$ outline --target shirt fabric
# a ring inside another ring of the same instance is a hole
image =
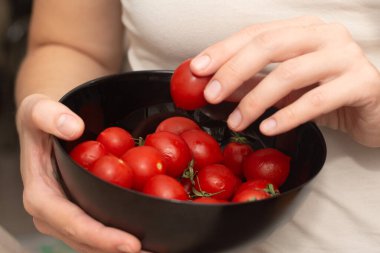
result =
[[[337,22],[346,26],[356,41],[361,45],[368,57],[376,67],[380,68],[380,0],[318,0],[314,1],[296,0],[236,0],[232,1],[200,0],[187,1],[183,0],[172,1],[168,0],[121,0],[123,7],[122,20],[125,26],[125,42],[128,65],[125,70],[175,69],[183,60],[194,56],[210,45],[252,24],[309,15],[320,17],[327,22]],[[374,253],[380,252],[380,221],[379,217],[380,203],[380,148],[365,148],[344,134],[330,129],[321,128],[326,140],[328,153],[326,162],[322,170],[309,186],[303,190],[304,199],[288,222],[284,223],[260,243],[243,245],[241,249],[232,252],[293,253],[297,252],[320,253],[332,252],[337,253],[355,253],[359,252]]]

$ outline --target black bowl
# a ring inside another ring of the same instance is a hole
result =
[[[168,71],[140,71],[105,77],[88,82],[67,93],[60,101],[84,119],[86,127],[83,136],[78,140],[69,142],[54,138],[54,155],[63,188],[69,197],[90,215],[104,224],[124,230],[137,236],[142,242],[144,248],[156,252],[216,252],[237,247],[243,243],[254,242],[271,232],[291,215],[299,203],[296,197],[304,186],[310,182],[322,169],[326,156],[326,146],[323,136],[314,123],[306,123],[286,133],[273,137],[265,137],[258,132],[258,125],[261,119],[273,113],[271,108],[258,120],[243,132],[255,145],[274,147],[291,156],[291,172],[287,181],[280,189],[282,193],[274,198],[250,203],[210,205],[160,199],[110,184],[94,176],[71,160],[68,153],[75,144],[86,139],[93,139],[103,129],[110,126],[120,126],[132,132],[135,137],[142,136],[153,131],[161,120],[174,115],[185,115],[193,118],[222,143],[229,135],[229,131],[224,122],[211,119],[201,111],[188,112],[180,110],[173,105],[169,90],[169,83],[172,73]]]

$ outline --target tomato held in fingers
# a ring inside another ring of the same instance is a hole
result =
[[[127,188],[132,188],[133,182],[133,172],[131,168],[122,160],[110,154],[104,156],[100,158],[95,162],[92,165],[89,170],[93,174],[98,177],[104,180],[113,184],[121,186]]]
[[[253,152],[247,156],[244,160],[243,165],[243,173],[247,180],[261,179],[265,179],[273,183],[276,187],[280,187],[286,180],[289,174],[290,170],[290,157],[278,150],[273,148],[265,148]]]
[[[103,144],[97,141],[91,140],[87,141],[85,141],[80,143],[73,148],[70,153],[70,157],[76,162],[83,167],[87,169],[97,160],[101,157],[107,154],[107,151]]]
[[[256,189],[246,189],[235,194],[233,198],[232,197],[232,202],[249,202],[261,200],[266,199],[272,197],[272,195],[265,191]]]
[[[200,129],[200,127],[196,122],[189,118],[180,116],[175,116],[166,119],[160,122],[158,126],[156,128],[156,132],[163,132],[161,131],[170,132],[179,135],[188,130],[195,129]]]
[[[150,146],[154,147],[160,151],[163,156],[166,167],[166,174],[175,178],[180,177],[184,171],[188,166],[192,158],[191,152],[187,144],[180,136],[170,132],[158,132],[147,135],[144,146]]]
[[[223,152],[224,161],[223,163],[229,168],[239,177],[243,177],[242,165],[245,157],[252,152],[253,152],[253,148],[249,145],[247,139],[244,137],[236,135],[234,135],[231,139],[229,143],[224,147]]]
[[[164,164],[164,160],[159,150],[153,147],[149,146],[138,146],[130,149],[120,158],[132,168],[134,175],[134,181],[133,188],[141,192],[144,186],[144,185],[148,179],[156,175],[163,174],[167,171]]]
[[[204,97],[204,90],[207,84],[211,78],[210,76],[204,77],[197,76],[192,73],[190,66],[191,59],[188,59],[179,65],[175,70],[172,76],[170,83],[170,90],[171,96],[175,105],[179,108],[187,110],[194,110],[201,107],[206,106],[207,102]]]
[[[118,127],[109,127],[105,129],[98,135],[96,140],[103,144],[110,153],[114,155],[119,157],[123,154],[129,149],[135,146],[135,144],[134,140],[132,136],[129,132],[122,128]]]
[[[194,179],[195,183],[196,195],[200,195],[205,194],[217,199],[228,200],[232,197],[237,189],[241,183],[241,180],[235,176],[231,170],[225,166],[220,164],[213,164],[204,167],[198,171]]]
[[[175,179],[167,175],[156,175],[147,180],[143,189],[143,193],[166,199],[185,200],[189,200],[189,197],[183,186]]]
[[[202,130],[191,130],[184,132],[181,136],[185,141],[189,147],[193,156],[194,162],[194,170],[196,171],[208,165],[218,163],[222,163],[223,159],[223,156],[221,148],[219,144],[211,135],[206,132]]]

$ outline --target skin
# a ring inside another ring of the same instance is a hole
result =
[[[21,157],[21,172],[24,185],[24,207],[33,218],[36,228],[42,233],[53,236],[62,240],[78,252],[104,253],[129,252],[140,252],[141,244],[134,236],[113,228],[107,227],[91,218],[78,207],[66,199],[61,188],[55,179],[50,157],[51,149],[50,133],[64,139],[74,139],[80,136],[84,128],[83,121],[66,107],[56,101],[70,89],[83,82],[101,76],[119,72],[122,61],[122,25],[120,19],[121,11],[120,2],[115,0],[80,0],[51,1],[37,0],[34,3],[27,54],[19,72],[16,87],[16,99],[18,107],[17,118],[17,125],[20,139]],[[82,10],[86,10],[85,16]]]
[[[311,119],[328,126],[346,132],[363,145],[380,147],[379,121],[380,105],[379,73],[369,62],[359,47],[341,25],[327,24],[318,19],[307,17],[254,25],[204,50],[192,61],[192,70],[199,75],[214,74],[213,81],[218,81],[219,85],[208,85],[205,91],[206,99],[211,103],[217,103],[225,99],[241,100],[237,109],[228,120],[229,127],[237,131],[243,129],[268,107],[275,104],[282,105],[282,109],[261,125],[261,132],[270,135],[280,133]],[[21,149],[20,164],[24,187],[24,206],[32,217],[38,230],[62,240],[79,252],[103,253],[126,252],[140,252],[141,244],[134,236],[113,228],[107,227],[88,216],[78,207],[67,200],[55,178],[50,158],[51,148],[50,134],[69,140],[80,137],[84,127],[83,121],[57,100],[70,89],[90,79],[119,72],[122,64],[122,31],[120,2],[115,0],[81,0],[49,1],[35,0],[34,4],[27,55],[20,69],[16,85],[17,121]],[[270,62],[279,63],[277,69],[264,77],[256,78],[259,71]]]
[[[191,67],[194,73],[201,76],[214,75],[212,79],[206,87],[204,94],[208,102],[215,104],[227,99],[240,101],[235,111],[231,113],[227,121],[230,128],[236,131],[242,130],[261,115],[269,106],[278,105],[281,109],[272,116],[261,123],[260,130],[267,135],[275,135],[291,129],[309,120],[313,120],[322,125],[345,132],[358,142],[369,147],[380,147],[380,73],[369,61],[362,50],[349,33],[342,25],[326,23],[316,17],[302,17],[294,19],[278,21],[253,25],[207,48],[192,60]],[[277,67],[265,77],[255,77],[262,69],[270,63],[276,63]]]

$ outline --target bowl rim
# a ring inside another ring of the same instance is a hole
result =
[[[161,201],[168,202],[173,204],[202,206],[211,208],[224,206],[249,205],[253,203],[271,201],[283,195],[288,195],[302,189],[305,185],[314,180],[323,168],[327,157],[327,147],[325,139],[321,131],[315,122],[310,121],[299,125],[306,125],[312,129],[318,136],[321,141],[321,147],[323,155],[323,160],[320,161],[320,167],[318,171],[306,181],[288,190],[284,191],[277,195],[265,199],[247,202],[231,202],[231,201],[219,203],[202,203],[194,202],[190,200],[186,201],[173,199],[167,199],[143,193],[136,190],[122,187],[108,182],[94,175],[86,169],[74,161],[64,147],[62,142],[68,141],[59,138],[56,136],[52,135],[54,145],[59,148],[64,155],[71,160],[71,162],[81,169],[85,173],[98,180],[112,187],[116,187],[124,191],[146,198],[154,199],[157,201]],[[99,82],[112,80],[114,78],[119,78],[130,75],[141,75],[145,74],[160,75],[165,75],[170,78],[173,72],[172,70],[139,70],[135,71],[130,71],[102,76],[92,79],[81,84],[66,92],[58,101],[63,104],[66,99],[76,92],[90,86],[95,85]],[[60,184],[64,183],[59,171],[60,170],[56,160],[53,147],[52,152],[52,157],[55,161],[55,168],[59,178],[58,179]]]

